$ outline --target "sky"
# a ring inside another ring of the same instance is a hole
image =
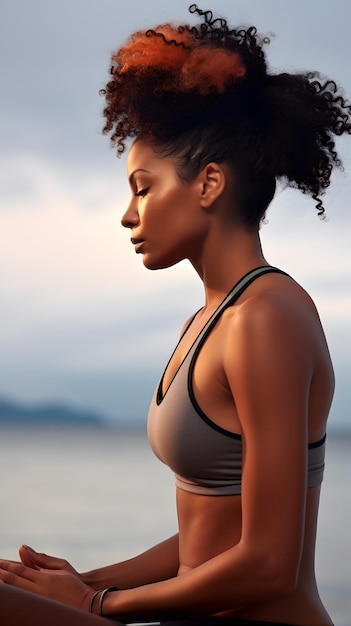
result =
[[[148,272],[130,245],[129,235],[119,224],[129,199],[125,158],[118,159],[101,132],[103,100],[98,93],[108,77],[110,53],[122,44],[131,32],[168,21],[192,21],[185,0],[129,0],[123,3],[116,0],[3,0],[1,5],[0,36],[1,91],[0,106],[0,397],[24,403],[57,402],[99,413],[111,419],[122,416],[131,420],[144,420],[153,389],[175,343],[184,321],[203,304],[203,287],[187,262],[165,271]],[[351,428],[349,409],[351,403],[350,366],[351,344],[351,213],[351,138],[337,141],[345,171],[334,175],[332,187],[325,197],[328,222],[317,219],[313,201],[296,191],[279,191],[260,233],[267,261],[288,271],[311,295],[319,309],[334,363],[337,385],[330,421],[331,429]],[[268,58],[272,71],[316,69],[340,83],[351,99],[351,75],[349,69],[351,42],[349,35],[351,8],[350,0],[294,0],[213,0],[199,5],[227,18],[231,25],[256,25],[258,30],[271,35]]]

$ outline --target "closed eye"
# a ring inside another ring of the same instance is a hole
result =
[[[135,193],[135,197],[136,196],[144,197],[147,193],[149,190],[149,188],[144,188],[142,189],[141,189]]]

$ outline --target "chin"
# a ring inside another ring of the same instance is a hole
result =
[[[175,260],[165,259],[153,259],[149,257],[145,254],[143,257],[143,264],[147,269],[152,270],[159,270],[168,268],[173,266],[180,262],[180,259]]]

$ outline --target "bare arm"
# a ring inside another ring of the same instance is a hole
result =
[[[56,616],[57,602],[88,611],[94,589],[103,589],[111,586],[126,589],[129,585],[140,588],[155,581],[161,581],[168,577],[176,577],[178,569],[178,535],[175,535],[136,557],[127,561],[89,572],[81,575],[65,560],[36,552],[27,546],[21,546],[20,551],[22,563],[10,561],[0,561],[0,591],[4,590],[4,602],[10,597],[15,597],[17,591],[31,591],[30,595],[19,596],[19,600],[24,600],[24,609],[32,607],[36,616],[43,609],[45,618],[49,619],[51,609]],[[47,597],[56,602],[41,603],[39,597],[35,600],[36,594]],[[12,592],[11,586],[20,588]],[[9,589],[8,596],[5,590]],[[84,623],[83,618],[79,623]]]
[[[179,568],[179,550],[178,533],[139,555],[126,561],[78,574],[66,560],[40,553],[27,546],[21,546],[19,552],[22,564],[32,569],[63,570],[68,570],[76,575],[86,585],[94,589],[100,589],[113,586],[123,589],[132,588],[159,581],[176,576]]]
[[[127,589],[142,586],[146,584],[164,580],[176,576],[178,571],[179,563],[178,535],[175,535],[137,556],[123,562],[93,570],[81,574],[81,579],[88,585],[96,589],[100,589],[111,586],[116,586],[120,589]]]

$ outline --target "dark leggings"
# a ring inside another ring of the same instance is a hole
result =
[[[296,625],[287,623],[255,620],[249,620],[234,618],[211,617],[207,618],[202,618],[187,620],[175,620],[169,621],[153,622],[154,625],[165,626],[298,626]]]
[[[289,623],[255,620],[249,620],[238,618],[212,617],[192,619],[187,620],[179,619],[180,620],[174,619],[168,620],[143,622],[143,621],[130,623],[127,626],[298,626],[295,624]],[[125,626],[125,625],[118,622],[115,623],[121,626]]]

